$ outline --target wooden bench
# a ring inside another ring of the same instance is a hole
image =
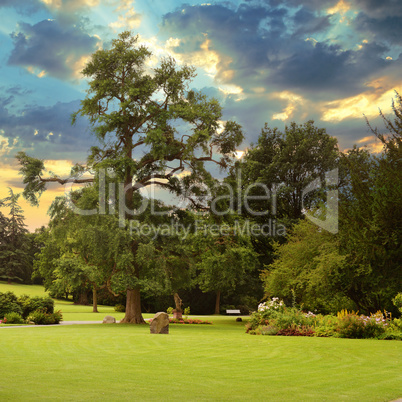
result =
[[[240,310],[226,310],[226,314],[231,315],[231,314],[236,315],[240,315]]]

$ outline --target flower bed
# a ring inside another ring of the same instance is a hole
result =
[[[196,319],[190,319],[184,318],[178,319],[170,318],[169,321],[169,323],[174,324],[205,324],[212,325],[212,322],[204,320]]]
[[[204,320],[197,319],[193,319],[183,318],[179,319],[169,318],[169,323],[172,324],[197,324],[212,325],[212,322]],[[152,322],[152,319],[151,319],[147,321],[150,323]]]
[[[338,316],[315,314],[309,311],[307,313],[293,307],[286,307],[284,303],[276,297],[271,300],[258,306],[258,311],[252,314],[249,322],[246,326],[246,332],[251,334],[272,335],[333,337],[363,339],[368,338],[402,340],[402,320],[398,319],[393,320],[386,314],[378,312],[369,316],[361,315],[353,311],[343,310],[336,315]]]

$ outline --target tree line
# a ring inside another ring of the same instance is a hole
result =
[[[50,225],[40,236],[41,248],[35,263],[35,271],[43,278],[45,286],[57,295],[74,294],[77,301],[85,302],[91,289],[95,312],[99,295],[124,295],[126,315],[123,322],[143,323],[142,308],[166,308],[169,296],[179,311],[184,303],[199,304],[201,312],[205,306],[219,314],[220,304],[235,303],[253,309],[263,297],[279,296],[289,301],[321,312],[331,312],[339,308],[354,307],[366,312],[392,308],[391,298],[400,290],[401,190],[400,148],[402,124],[402,103],[398,93],[393,107],[394,122],[383,116],[389,136],[370,128],[385,147],[380,157],[357,147],[340,153],[336,139],[310,121],[303,124],[290,123],[283,132],[265,125],[256,144],[249,148],[242,159],[236,161],[236,151],[243,139],[242,127],[234,121],[221,122],[222,109],[218,101],[189,88],[195,71],[192,67],[178,66],[172,58],[163,59],[157,67],[151,68],[147,62],[152,54],[129,32],[123,32],[113,43],[111,49],[96,51],[82,73],[90,80],[87,95],[71,119],[87,118],[97,139],[97,145],[92,146],[86,165],[74,165],[69,180],[46,174],[44,162],[22,153],[17,154],[25,184],[24,197],[35,205],[49,182],[82,184],[66,198],[56,198],[50,210]],[[163,188],[176,196],[180,207],[168,205],[147,197],[143,191],[156,187]],[[339,205],[334,230],[327,231],[323,225],[311,223],[324,222],[333,204]],[[223,180],[218,180],[213,172],[216,167],[227,173]],[[336,181],[329,179],[328,172],[336,172]],[[90,169],[93,175],[82,175]]]

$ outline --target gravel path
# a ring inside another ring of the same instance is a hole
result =
[[[68,325],[87,324],[102,324],[102,321],[63,321],[59,323],[61,324],[45,325],[23,325],[5,326],[1,326],[0,329],[9,328],[20,328],[39,327],[48,327],[53,326]]]

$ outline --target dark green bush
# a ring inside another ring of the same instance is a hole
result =
[[[14,293],[10,292],[6,292],[2,293],[0,291],[0,317],[3,318],[6,314],[14,312],[15,313],[22,315],[22,310],[18,302],[17,297]]]
[[[7,324],[23,324],[24,322],[24,321],[21,315],[17,313],[13,312],[9,312],[11,313],[7,313],[4,317],[6,320]]]
[[[115,306],[114,309],[117,312],[125,312],[126,309],[124,305],[123,304],[119,304]]]
[[[36,310],[29,315],[27,319],[30,322],[32,322],[37,325],[45,325],[58,324],[61,320],[62,322],[62,315],[61,311],[57,311],[53,313],[48,313],[46,309],[43,308],[41,309]]]
[[[49,313],[54,313],[54,303],[53,299],[48,296],[42,297],[31,297],[27,295],[21,295],[18,299],[18,303],[22,310],[22,316],[25,318],[33,312],[40,309],[45,309]]]

